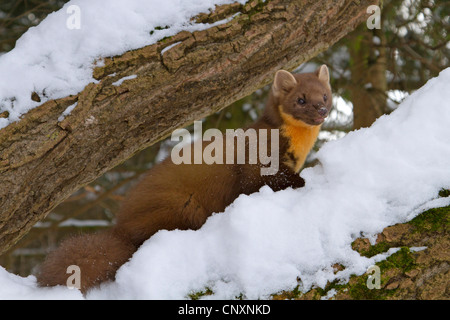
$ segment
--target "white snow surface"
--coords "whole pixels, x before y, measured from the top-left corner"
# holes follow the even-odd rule
[[[47,101],[79,93],[88,83],[97,81],[91,75],[95,63],[101,66],[102,58],[122,54],[127,51],[150,45],[165,37],[174,35],[183,30],[191,31],[205,29],[212,25],[194,23],[189,19],[202,12],[206,12],[218,5],[236,2],[244,4],[245,0],[88,0],[70,0],[62,9],[47,16],[38,26],[30,28],[17,42],[14,49],[0,57],[0,113],[8,110],[9,118],[0,118],[0,129],[19,119],[23,114]],[[41,103],[31,100],[31,92],[35,92],[41,97]],[[75,22],[79,22],[79,29],[73,27]],[[216,25],[228,21],[224,20],[212,24]]]
[[[241,294],[247,299],[264,298],[282,290],[291,290],[297,286],[297,277],[301,278],[301,290],[307,290],[313,286],[323,287],[327,282],[337,279],[345,282],[351,274],[364,274],[370,266],[396,251],[395,248],[371,258],[362,257],[350,247],[353,240],[362,236],[372,239],[387,226],[408,221],[428,208],[450,205],[450,198],[438,198],[440,188],[450,188],[450,67],[409,97],[392,113],[377,120],[371,127],[353,132],[341,139],[329,142],[321,148],[317,156],[321,164],[304,170],[301,175],[306,179],[306,187],[295,190],[291,189],[274,192],[268,187],[264,187],[258,192],[248,196],[242,195],[222,213],[214,214],[198,231],[160,231],[144,243],[129,261],[119,269],[116,280],[91,291],[84,298],[78,291],[65,288],[37,288],[34,276],[23,278],[12,274],[0,268],[0,299],[185,299],[191,293],[209,288],[215,293],[205,299],[232,299]],[[346,268],[335,274],[331,266],[337,262]]]

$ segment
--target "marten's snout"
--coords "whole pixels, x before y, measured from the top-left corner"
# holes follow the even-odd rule
[[[323,117],[327,116],[328,112],[328,109],[326,107],[322,106],[318,108],[317,111],[319,115]]]
[[[319,102],[321,103],[318,103],[314,104],[314,108],[316,109],[318,114],[323,117],[327,116],[328,112],[328,110],[323,103]]]

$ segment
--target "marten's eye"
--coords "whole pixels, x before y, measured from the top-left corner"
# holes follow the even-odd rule
[[[328,98],[326,94],[323,95],[324,102],[326,102]]]
[[[302,105],[306,103],[306,101],[304,99],[300,98],[298,98],[297,103]]]

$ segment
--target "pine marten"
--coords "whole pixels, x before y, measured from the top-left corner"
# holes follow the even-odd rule
[[[307,156],[316,141],[321,125],[329,113],[332,106],[328,67],[323,64],[315,73],[293,74],[282,69],[276,73],[270,94],[263,114],[259,120],[245,130],[254,130],[265,129],[269,132],[277,129],[279,138],[278,145],[279,167],[275,174],[262,175],[260,170],[264,165],[259,161],[255,164],[226,164],[174,164],[170,157],[150,169],[144,179],[133,188],[122,205],[116,219],[116,224],[106,231],[72,237],[62,242],[58,249],[49,254],[40,267],[36,280],[40,286],[66,285],[68,277],[67,268],[72,265],[78,266],[81,273],[81,290],[84,294],[89,289],[109,280],[114,280],[117,269],[128,260],[144,241],[161,229],[172,230],[199,229],[213,212],[221,212],[241,194],[252,194],[266,184],[275,191],[291,187],[296,188],[304,186],[304,181],[299,174]],[[267,133],[267,145],[272,153],[271,135]],[[202,142],[203,150],[209,142]]]

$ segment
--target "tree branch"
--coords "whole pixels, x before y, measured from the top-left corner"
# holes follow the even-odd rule
[[[353,1],[349,0],[324,1],[277,0],[262,2],[254,0],[243,6],[234,4],[220,7],[212,14],[199,16],[197,19],[220,20],[238,13],[230,22],[201,31],[181,33],[152,45],[104,60],[104,65],[93,70],[98,83],[91,83],[77,95],[47,102],[24,115],[23,119],[0,130],[0,254],[21,238],[35,223],[43,218],[59,203],[79,188],[133,155],[170,134],[176,128],[183,127],[209,114],[216,112],[270,82],[275,71],[282,68],[291,70],[333,44],[367,18],[366,8],[378,0]],[[76,102],[78,106],[62,121],[58,123],[58,118],[66,108]],[[129,75],[137,75],[134,79],[124,81],[119,87],[112,84]],[[170,49],[163,53],[163,49],[172,45]]]

